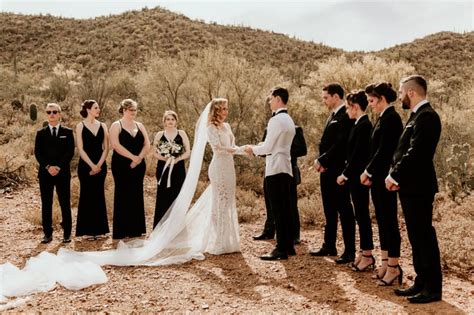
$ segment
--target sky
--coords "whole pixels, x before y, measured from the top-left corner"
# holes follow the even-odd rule
[[[62,17],[87,18],[120,13],[131,10],[139,10],[144,7],[153,8],[157,6],[182,14],[190,18],[227,25],[239,25],[287,34],[292,37],[323,44],[348,51],[373,51],[389,47],[442,31],[463,32],[473,31],[474,17],[474,0],[312,0],[277,1],[265,0],[206,0],[154,0],[94,0],[0,0],[0,11],[27,14],[49,14]]]

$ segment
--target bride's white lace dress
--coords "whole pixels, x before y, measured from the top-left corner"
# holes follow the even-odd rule
[[[204,259],[204,253],[219,254],[235,252],[240,250],[239,233],[235,197],[235,173],[233,157],[226,149],[233,148],[240,154],[242,150],[234,146],[234,137],[228,123],[218,128],[206,125],[210,106],[210,102],[202,112],[196,126],[194,141],[188,171],[180,193],[173,204],[146,240],[139,240],[126,243],[120,241],[116,249],[102,251],[80,252],[60,248],[57,255],[45,252],[29,259],[24,268],[20,269],[8,262],[0,265],[0,303],[17,303],[5,298],[25,295],[52,290],[57,282],[69,289],[77,290],[92,285],[106,282],[107,278],[100,265],[117,265],[121,266],[134,265],[163,265],[184,263],[192,259]],[[197,185],[204,155],[205,146],[208,140],[214,153],[209,172],[211,183],[194,204],[190,207]],[[4,305],[0,309],[9,307]]]
[[[208,126],[207,131],[208,140],[213,152],[213,157],[209,167],[209,176],[211,184],[212,194],[212,201],[209,231],[209,238],[206,252],[217,255],[227,253],[235,252],[240,250],[239,228],[236,207],[235,193],[236,185],[236,179],[233,154],[229,153],[229,149],[240,152],[240,149],[235,146],[235,138],[228,123],[225,123],[218,127],[212,124]]]

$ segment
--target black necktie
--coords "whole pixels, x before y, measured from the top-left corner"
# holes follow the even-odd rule
[[[56,131],[56,127],[53,127],[52,129],[52,133],[53,137],[57,137]]]

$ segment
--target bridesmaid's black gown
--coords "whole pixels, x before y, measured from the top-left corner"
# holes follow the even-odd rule
[[[89,173],[91,170],[90,166],[81,158],[78,165],[78,175],[80,183],[80,193],[77,218],[76,231],[76,236],[82,236],[87,235],[92,236],[103,235],[109,233],[107,213],[104,190],[104,184],[107,172],[107,166],[105,162],[102,164],[101,171],[97,174],[91,176]],[[98,163],[102,155],[103,151],[104,130],[101,125],[96,136],[84,125],[82,132],[83,149],[94,164]]]
[[[138,237],[146,233],[146,229],[144,205],[144,201],[143,182],[146,168],[145,159],[134,168],[130,168],[131,160],[114,151],[112,157],[112,172],[115,184],[114,203],[113,234],[113,239],[121,239],[127,237]],[[119,143],[134,155],[138,155],[141,151],[144,145],[144,135],[138,127],[138,131],[134,138],[128,131],[123,129],[120,122],[121,128],[119,135]]]
[[[178,195],[180,191],[186,176],[184,159],[174,165],[171,175],[171,184],[169,188],[167,188],[167,183],[169,170],[169,166],[163,174],[163,169],[166,163],[167,162],[159,160],[157,166],[156,175],[157,181],[160,181],[160,177],[162,177],[160,184],[157,187],[157,192],[154,222],[153,228],[157,225]],[[174,142],[183,146],[183,140],[180,134],[178,133],[174,140]],[[169,142],[164,133],[159,141]]]

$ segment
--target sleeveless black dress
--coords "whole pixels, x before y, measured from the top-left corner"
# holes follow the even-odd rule
[[[78,164],[78,176],[80,183],[80,193],[77,218],[76,231],[76,236],[82,236],[86,235],[95,236],[109,233],[107,213],[104,190],[104,184],[107,172],[107,166],[105,162],[102,164],[101,171],[97,174],[91,176],[89,173],[91,169],[87,163],[81,158]],[[83,124],[82,135],[83,148],[93,163],[98,163],[103,153],[103,149],[104,131],[101,125],[96,136]]]
[[[169,188],[167,188],[167,184],[169,173],[169,167],[163,172],[166,162],[159,159],[156,170],[156,176],[158,183],[161,177],[161,183],[157,187],[157,193],[153,228],[155,227],[177,197],[180,191],[186,176],[184,159],[174,165],[171,175],[171,184]],[[175,136],[174,142],[183,146],[184,146],[182,138],[178,131],[176,138]],[[159,141],[169,142],[164,133]]]
[[[113,239],[121,239],[127,237],[138,237],[146,233],[146,229],[144,205],[144,200],[143,183],[146,167],[145,159],[134,168],[130,168],[131,160],[114,151],[112,157],[112,172],[115,184],[114,201]],[[128,131],[123,129],[120,121],[121,130],[119,134],[119,140],[120,144],[133,154],[138,155],[142,150],[144,143],[144,135],[138,127],[138,131],[134,138]]]

